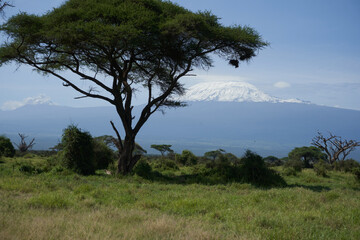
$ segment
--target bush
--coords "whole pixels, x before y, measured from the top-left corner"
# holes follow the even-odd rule
[[[282,160],[274,156],[270,156],[266,157],[263,159],[267,166],[270,167],[280,166],[284,164],[283,163]]]
[[[254,153],[249,150],[247,150],[242,160],[242,165],[240,170],[241,172],[241,177],[244,182],[250,183],[261,186],[282,186],[286,185],[284,179],[275,171],[267,168],[264,161],[261,156]]]
[[[179,170],[179,168],[176,163],[172,160],[168,159],[160,159],[155,161],[153,166],[155,167],[153,168],[156,168],[160,170]]]
[[[284,165],[284,168],[293,168],[295,172],[301,172],[303,167],[303,162],[300,160],[295,159],[291,159],[287,161],[286,161]]]
[[[0,156],[10,157],[14,157],[15,153],[15,149],[9,138],[8,138],[4,136],[0,136]]]
[[[327,170],[328,166],[325,162],[324,160],[319,160],[318,163],[317,163],[313,165],[315,173],[319,176],[325,177],[329,176],[327,174]]]
[[[27,163],[24,163],[20,165],[19,170],[21,172],[29,174],[38,174],[43,172],[44,171],[40,168],[36,168],[36,167],[32,165]]]
[[[152,169],[148,162],[144,159],[140,159],[137,163],[133,169],[133,173],[137,174],[137,175],[148,179],[152,177]]]
[[[115,155],[113,151],[104,143],[96,140],[93,140],[93,147],[95,164],[96,169],[107,169],[109,165],[115,161]]]
[[[288,176],[295,176],[297,175],[297,171],[292,167],[285,167],[283,173],[283,175]]]
[[[94,159],[94,155],[92,139],[91,135],[87,132],[84,132],[80,129],[73,125],[69,125],[63,132],[62,140],[63,152],[63,162],[66,168],[70,169],[80,174],[86,175],[95,174],[96,165]]]
[[[181,156],[180,154],[176,154],[175,159],[176,157],[176,161],[185,166],[189,166],[197,164],[197,158],[191,151],[187,150],[183,150]]]
[[[360,163],[353,159],[346,159],[348,160],[342,160],[334,163],[334,169],[338,171],[351,172],[349,173],[353,172],[353,169],[358,168],[360,168]]]
[[[353,173],[355,176],[356,180],[360,182],[360,167],[356,168],[353,169]]]
[[[261,175],[262,175],[266,168],[265,163],[262,158],[262,157],[254,153],[249,150],[247,150],[243,158],[242,159],[242,177],[245,181],[250,182],[254,182],[258,179],[262,177]]]

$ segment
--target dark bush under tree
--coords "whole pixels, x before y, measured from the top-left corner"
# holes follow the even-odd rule
[[[81,174],[85,175],[94,174],[95,172],[96,166],[94,158],[94,153],[92,139],[90,133],[84,132],[76,126],[70,125],[63,131],[62,142],[63,149],[62,153],[64,165],[69,169]]]
[[[14,157],[15,153],[15,149],[9,138],[8,138],[4,136],[0,136],[0,156],[10,157]]]

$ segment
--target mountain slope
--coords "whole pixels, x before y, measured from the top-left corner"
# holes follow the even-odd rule
[[[185,95],[181,97],[182,100],[187,101],[209,101],[232,102],[260,102],[283,103],[287,102],[298,103],[304,103],[303,101],[295,99],[282,99],[271,96],[263,92],[258,89],[253,85],[246,82],[203,82],[205,83],[200,83],[193,86],[188,89]]]
[[[207,151],[221,148],[240,156],[248,147],[264,156],[269,155],[284,156],[295,147],[309,146],[312,138],[319,130],[325,134],[329,131],[344,138],[359,140],[360,127],[358,123],[360,119],[360,111],[348,110],[307,104],[291,103],[215,102],[205,101],[201,102],[189,102],[188,107],[165,110],[165,114],[158,112],[153,115],[140,131],[137,140],[144,148],[151,151],[150,144],[172,144],[174,149],[178,152],[184,149],[188,149],[198,154],[202,154]],[[18,142],[17,133],[23,133],[36,138],[35,149],[46,149],[56,144],[61,137],[62,130],[69,124],[76,124],[81,128],[88,131],[94,136],[114,133],[108,121],[112,120],[119,124],[118,118],[113,107],[77,108],[54,106],[33,105],[23,107],[13,111],[0,111],[0,134],[5,134],[11,138],[13,142]],[[134,113],[140,114],[142,106],[134,107]],[[360,154],[358,150],[354,157],[360,160]]]

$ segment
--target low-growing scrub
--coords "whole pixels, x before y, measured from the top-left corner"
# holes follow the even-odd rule
[[[314,164],[313,168],[314,168],[315,173],[319,176],[326,177],[328,177],[327,173],[328,169],[332,168],[323,160],[319,160],[318,163]]]
[[[314,169],[306,169],[294,176],[283,176],[288,185],[279,188],[278,180],[268,189],[256,179],[271,181],[274,175],[270,177],[265,174],[279,175],[275,171],[282,171],[282,167],[268,168],[255,153],[247,152],[243,157],[241,163],[235,165],[231,162],[219,159],[211,165],[199,164],[192,166],[178,166],[179,170],[156,171],[145,158],[138,162],[134,175],[125,176],[111,176],[101,173],[90,176],[83,176],[62,168],[59,164],[53,164],[49,171],[30,175],[25,171],[20,171],[20,167],[29,164],[33,169],[46,167],[49,158],[41,157],[12,159],[3,157],[4,163],[0,164],[0,205],[1,217],[0,237],[6,239],[61,239],[65,238],[92,239],[250,239],[359,239],[360,181],[355,181],[354,174],[328,170],[326,179],[317,175]],[[247,184],[240,176],[247,176]],[[13,171],[12,165],[18,163]]]

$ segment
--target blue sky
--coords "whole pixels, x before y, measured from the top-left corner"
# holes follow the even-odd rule
[[[247,25],[256,29],[270,45],[259,53],[250,63],[243,63],[236,70],[221,60],[216,59],[214,67],[208,71],[196,71],[197,76],[183,79],[186,86],[205,81],[247,81],[266,93],[280,98],[297,98],[321,105],[334,106],[360,110],[360,1],[356,0],[275,0],[271,1],[265,0],[174,0],[172,1],[193,11],[204,10],[209,10],[220,18],[223,25]],[[72,89],[62,87],[61,81],[51,77],[45,77],[33,71],[28,67],[18,67],[14,65],[8,65],[0,68],[0,109],[9,109],[27,102],[42,101],[51,101],[59,105],[76,106],[98,106],[107,104],[99,100],[86,99],[74,100],[78,94]],[[41,14],[61,4],[63,0],[42,1],[38,0],[11,0],[15,7],[6,9],[5,18],[22,11],[30,13]],[[137,103],[141,102],[141,93]],[[5,36],[1,36],[1,42]]]

